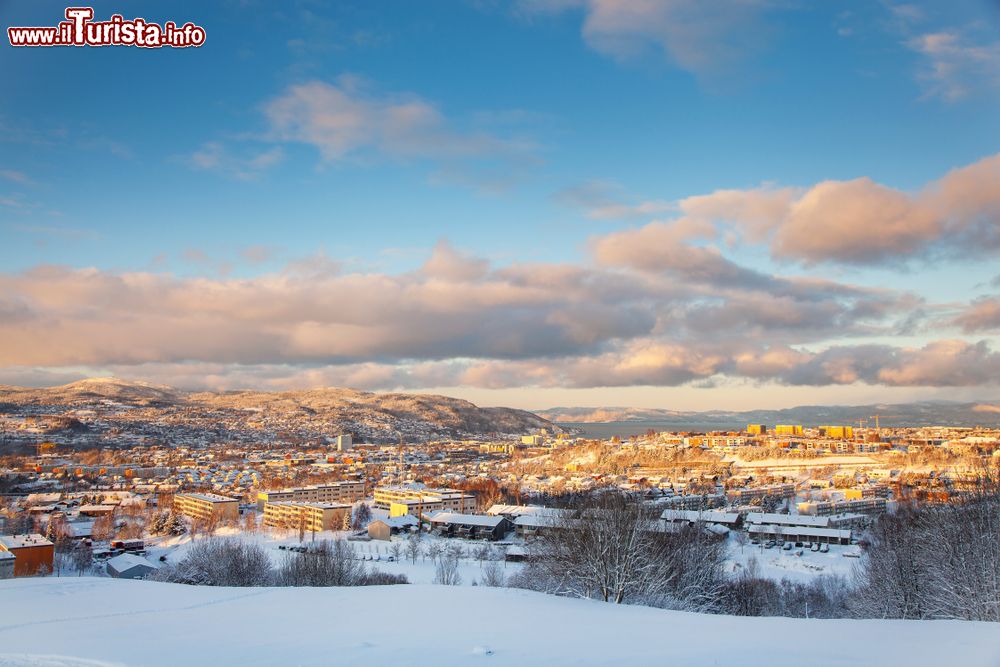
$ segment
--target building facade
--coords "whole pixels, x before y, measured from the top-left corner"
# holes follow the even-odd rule
[[[173,501],[175,510],[181,514],[192,519],[207,521],[237,521],[239,516],[239,504],[238,500],[222,495],[207,493],[187,493],[175,495]]]
[[[40,534],[26,534],[28,535],[0,536],[0,550],[14,555],[13,576],[32,576],[38,574],[47,574],[53,572],[54,548],[53,543]]]
[[[264,507],[264,525],[274,528],[301,529],[312,532],[343,529],[346,516],[350,516],[352,505],[345,504],[310,502],[278,501],[276,502],[267,502]]]
[[[428,504],[439,504],[438,509],[462,513],[476,511],[476,499],[475,495],[452,489],[435,489],[415,485],[413,486],[385,486],[376,488],[374,492],[375,506],[384,509],[390,509],[391,504],[395,502],[416,501]]]
[[[365,494],[365,483],[361,481],[342,481],[328,484],[291,488],[278,491],[262,491],[258,493],[258,509],[263,510],[267,502],[307,502],[345,504],[353,503],[363,499]]]

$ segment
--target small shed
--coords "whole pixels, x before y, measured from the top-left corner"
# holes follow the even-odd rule
[[[107,560],[106,569],[108,575],[114,578],[125,579],[142,579],[158,569],[159,566],[143,557],[133,554],[125,553]]]
[[[411,515],[398,516],[374,519],[369,524],[367,529],[369,537],[373,539],[389,541],[392,535],[408,531],[412,527],[419,526],[419,521]]]

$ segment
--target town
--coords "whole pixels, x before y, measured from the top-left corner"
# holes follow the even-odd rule
[[[69,572],[143,578],[184,553],[179,536],[244,533],[267,536],[276,550],[336,536],[354,541],[369,554],[399,561],[400,543],[414,535],[489,543],[491,557],[511,562],[524,559],[524,544],[553,525],[553,517],[584,495],[616,490],[633,497],[658,516],[665,530],[697,524],[730,536],[731,550],[745,552],[747,544],[783,554],[770,558],[779,569],[788,561],[818,559],[814,554],[858,557],[857,540],[873,518],[904,505],[947,503],[975,491],[983,473],[1000,463],[1000,428],[869,427],[748,424],[743,431],[700,433],[652,432],[598,441],[565,431],[471,439],[389,444],[356,443],[352,433],[323,438],[321,444],[269,442],[257,447],[240,442],[163,446],[123,442],[123,446],[80,449],[71,430],[64,440],[46,439],[33,417],[6,417],[2,437],[32,445],[26,453],[0,456],[0,551],[0,578]],[[804,570],[843,572],[846,567],[811,563]],[[789,572],[804,571],[798,563]]]

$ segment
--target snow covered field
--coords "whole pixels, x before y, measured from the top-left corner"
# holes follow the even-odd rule
[[[966,667],[1000,666],[1000,626],[984,623],[940,622],[811,620],[709,616],[554,597],[520,590],[414,585],[350,588],[215,588],[85,577],[0,580],[0,666],[69,667],[208,665],[438,665],[584,665],[667,664],[693,666],[776,667],[810,665],[863,667],[962,665]]]

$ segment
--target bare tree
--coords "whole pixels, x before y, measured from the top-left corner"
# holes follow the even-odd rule
[[[363,563],[358,558],[353,546],[344,540],[322,540],[312,544],[306,552],[289,554],[279,569],[277,580],[281,585],[294,586],[354,586],[362,583],[366,573]]]
[[[482,569],[481,583],[486,586],[495,587],[502,587],[506,585],[506,577],[502,567],[497,561],[488,561]]]
[[[421,546],[419,538],[415,535],[411,535],[407,540],[406,549],[406,554],[414,565],[421,552]]]
[[[673,533],[665,531],[652,513],[636,500],[623,494],[609,493],[579,501],[576,511],[553,516],[548,527],[529,546],[529,562],[510,584],[563,595],[596,598],[612,603],[637,602],[665,607],[709,611],[717,604],[724,583],[721,571],[724,549],[722,540],[697,526]]]
[[[459,557],[454,552],[448,553],[446,552],[439,557],[436,562],[433,583],[441,585],[460,585],[462,581],[461,575],[459,571]]]
[[[267,551],[259,544],[235,538],[220,538],[210,537],[194,544],[185,557],[176,567],[163,567],[154,577],[154,579],[190,584],[217,586],[233,586],[242,587],[267,585],[273,582],[273,569]]]

